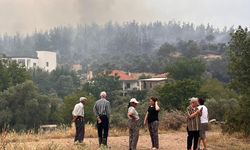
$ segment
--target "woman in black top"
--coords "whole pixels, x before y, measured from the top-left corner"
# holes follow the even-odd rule
[[[158,129],[159,123],[158,114],[160,110],[160,108],[158,104],[158,99],[153,97],[151,97],[150,100],[150,105],[145,116],[144,123],[145,126],[148,122],[148,126],[150,134],[152,145],[152,149],[159,149],[159,144]]]

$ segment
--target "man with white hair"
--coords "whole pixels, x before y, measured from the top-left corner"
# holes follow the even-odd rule
[[[106,146],[107,146],[107,140],[109,128],[109,121],[111,110],[110,102],[107,100],[106,99],[107,95],[105,91],[104,91],[100,93],[100,99],[97,101],[96,102],[93,108],[93,111],[97,119],[97,123],[98,135],[99,147],[102,144]]]
[[[73,110],[72,113],[73,118],[72,122],[76,123],[75,124],[76,132],[74,142],[77,143],[82,143],[84,138],[85,130],[84,113],[84,106],[86,100],[88,100],[84,97],[80,97],[79,101],[81,101],[75,105]]]

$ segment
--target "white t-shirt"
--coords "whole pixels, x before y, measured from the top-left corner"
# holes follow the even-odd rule
[[[75,116],[80,116],[84,117],[84,106],[81,102],[77,104],[76,104],[72,112],[72,115]]]
[[[134,107],[130,106],[128,109],[128,112],[132,113],[136,120],[139,120],[139,116],[138,113]],[[129,119],[132,119],[130,116]]]
[[[198,106],[199,111],[202,107],[203,108],[202,111],[202,116],[200,117],[201,123],[208,123],[208,110],[206,106],[205,105],[202,105]]]

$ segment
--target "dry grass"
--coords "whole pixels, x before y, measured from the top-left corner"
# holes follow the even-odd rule
[[[0,149],[3,150],[58,150],[78,150],[82,149],[87,150],[97,149],[97,133],[95,126],[87,123],[86,128],[86,143],[81,145],[73,145],[73,139],[75,131],[74,126],[70,127],[63,127],[53,131],[42,133],[36,134],[32,132],[26,133],[20,133],[12,132],[8,133],[4,132],[0,135]],[[209,149],[218,150],[246,150],[250,149],[249,139],[245,139],[239,135],[235,135],[231,136],[222,134],[218,126],[212,126],[213,130],[209,131],[208,137]],[[169,130],[161,130],[161,140],[162,145],[168,146],[172,146],[172,148],[177,149],[185,147],[186,136],[186,132],[181,131]],[[126,149],[128,131],[125,129],[110,129],[110,141],[112,138],[112,149],[121,146],[120,150]],[[142,147],[150,144],[148,132],[145,128],[140,131],[140,136],[141,142],[139,141]],[[100,150],[105,150],[105,148],[101,148]]]
[[[217,134],[211,135],[208,137],[208,143],[213,143],[211,144],[210,145],[210,149],[223,150],[249,150],[250,148],[250,139],[240,138],[239,139],[238,135],[224,135],[221,133]]]
[[[44,139],[57,139],[70,138],[74,137],[75,133],[75,127],[73,123],[71,127],[62,127],[57,129],[53,131],[45,132],[41,132],[37,134],[31,131],[29,132],[18,133],[13,131],[8,133],[6,132],[2,133],[0,137],[1,143],[20,142],[31,142],[38,141]],[[97,136],[97,131],[94,124],[86,124],[85,127],[85,137],[88,138],[96,138]],[[111,129],[109,133],[111,135],[109,136],[113,136],[117,137],[118,136],[127,135],[127,130],[125,129]]]

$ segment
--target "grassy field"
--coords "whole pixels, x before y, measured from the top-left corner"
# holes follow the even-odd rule
[[[29,133],[18,133],[14,132],[6,133],[2,133],[0,137],[0,149],[2,150],[6,149],[7,150],[62,150],[78,150],[83,149],[90,150],[94,150],[98,149],[97,136],[96,130],[94,125],[87,124],[86,127],[86,133],[85,137],[84,144],[80,145],[73,145],[74,127],[70,128],[61,128],[54,131],[35,134],[31,132]],[[250,139],[245,139],[239,136],[233,135],[235,136],[223,135],[218,128],[216,128],[208,132],[208,140],[209,150],[250,150]],[[160,131],[160,149],[165,150],[172,149],[179,150],[186,149],[186,133],[184,129],[179,131]],[[109,149],[118,150],[128,150],[128,133],[126,130],[110,129],[109,145]],[[142,129],[140,132],[140,136],[138,144],[138,150],[145,150],[150,149],[151,145],[150,138],[146,129]],[[104,147],[99,149],[105,149]]]

